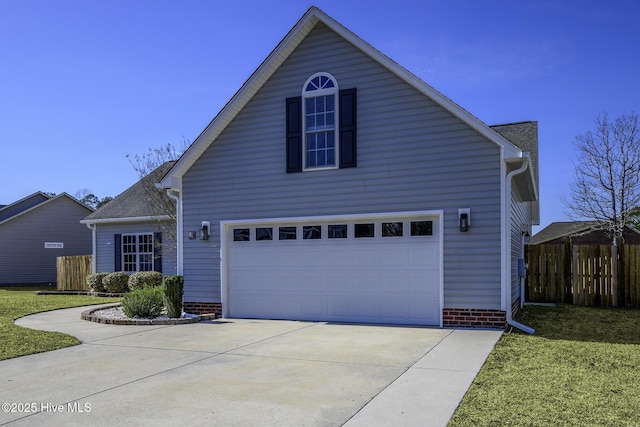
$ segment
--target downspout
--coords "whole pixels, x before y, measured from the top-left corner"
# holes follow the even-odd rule
[[[96,273],[97,267],[97,232],[96,228],[97,228],[96,224],[92,224],[88,223],[86,225],[88,228],[92,230],[92,258],[91,262],[92,268],[92,273]]]
[[[178,275],[183,275],[183,229],[182,206],[182,198],[180,192],[172,189],[167,189],[167,195],[172,199],[176,201],[177,224],[176,225],[176,254],[177,258],[176,273]]]
[[[524,164],[519,168],[508,173],[506,177],[506,185],[505,204],[508,211],[506,214],[505,229],[504,231],[507,237],[507,245],[505,255],[511,256],[511,243],[512,238],[511,233],[511,206],[512,180],[514,176],[523,173],[528,169],[530,161],[528,158],[525,158]],[[506,277],[506,273],[503,279],[506,283],[506,320],[509,325],[529,334],[534,334],[535,329],[518,322],[513,319],[511,284],[511,276]],[[521,299],[524,297],[522,294]]]

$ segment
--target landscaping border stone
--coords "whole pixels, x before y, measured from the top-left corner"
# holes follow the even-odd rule
[[[174,325],[195,323],[206,320],[214,320],[218,317],[214,314],[204,314],[186,318],[157,319],[112,319],[99,316],[93,314],[94,312],[115,307],[121,306],[121,302],[108,305],[104,305],[99,307],[93,307],[81,313],[81,319],[84,320],[103,324],[124,325]]]

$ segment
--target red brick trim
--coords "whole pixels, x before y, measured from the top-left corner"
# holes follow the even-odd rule
[[[207,302],[183,302],[183,310],[187,313],[202,315],[205,314],[215,314],[217,317],[221,317],[222,312],[222,308],[221,303]]]
[[[493,328],[504,329],[506,326],[506,312],[499,310],[477,309],[451,308],[443,308],[443,327],[461,327],[484,328]]]

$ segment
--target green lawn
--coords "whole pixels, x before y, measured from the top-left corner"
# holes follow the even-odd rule
[[[557,307],[525,306],[516,319],[537,329],[535,335],[527,335],[519,332],[505,333],[498,342],[454,415],[448,426],[640,426],[640,310],[588,308],[563,305]]]
[[[72,346],[80,343],[76,338],[62,333],[33,330],[17,326],[13,323],[15,319],[30,314],[57,309],[119,301],[119,298],[101,298],[89,296],[65,295],[35,295],[40,288],[29,287],[21,288],[8,287],[10,288],[0,288],[0,360]]]

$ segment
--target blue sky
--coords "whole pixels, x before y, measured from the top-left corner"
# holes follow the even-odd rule
[[[319,0],[314,3],[294,0],[244,1],[56,0],[0,0],[0,182],[0,204],[8,204],[37,191],[74,194],[85,187],[100,197],[118,195],[138,179],[127,157],[170,143],[180,145],[185,137],[192,142],[311,5],[317,6],[346,27],[489,125],[530,120],[539,121],[541,225],[567,219],[560,197],[568,194],[568,184],[573,177],[574,137],[592,128],[595,115],[606,110],[612,117],[640,110],[640,25],[640,3],[633,1],[494,0],[380,1]]]

